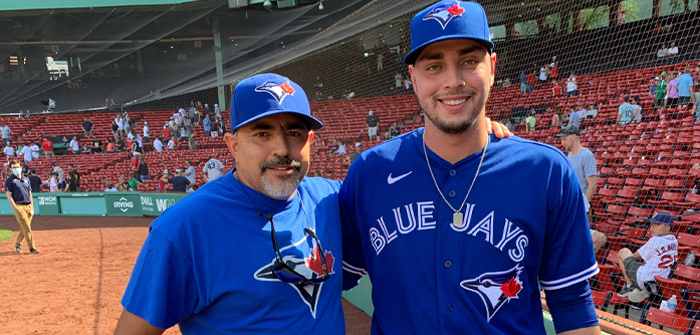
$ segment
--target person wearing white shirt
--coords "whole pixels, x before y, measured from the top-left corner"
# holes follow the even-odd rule
[[[149,143],[150,141],[150,130],[148,126],[148,121],[144,122],[143,133],[143,138],[146,143]]]
[[[225,166],[217,159],[215,154],[212,154],[212,158],[206,163],[203,169],[203,178],[205,182],[209,182],[218,178],[223,174]]]
[[[675,43],[671,43],[671,47],[668,49],[668,53],[667,56],[674,56],[678,54],[679,52],[678,48],[675,45]]]
[[[542,67],[540,70],[539,79],[540,81],[545,82],[547,81],[547,71],[546,67]]]
[[[5,147],[4,150],[5,155],[9,157],[11,157],[15,156],[15,154],[14,150],[10,144],[9,142],[8,142]]]
[[[168,142],[167,145],[168,145],[168,149],[171,150],[175,149],[175,143],[172,137],[171,138]]]
[[[141,148],[143,147],[143,140],[141,136],[137,134],[136,135],[136,142],[138,143],[138,147]]]
[[[71,150],[73,154],[78,154],[80,151],[80,146],[76,136],[73,136],[73,137],[69,144]]]
[[[127,137],[128,139],[133,141],[134,137],[133,132],[129,132],[127,135]]]
[[[106,192],[118,192],[118,191],[114,186],[112,182],[108,182],[107,184],[107,188],[103,191]]]
[[[669,49],[667,48],[665,43],[664,43],[661,48],[657,51],[657,57],[662,58],[667,56],[668,55]]]
[[[32,144],[30,148],[31,152],[31,155],[33,159],[36,159],[40,157],[40,149],[38,145],[37,146],[35,142],[31,142],[31,144]]]
[[[163,143],[161,139],[162,138],[155,138],[157,139],[153,142],[153,146],[155,150],[159,152],[163,152]]]
[[[31,149],[27,142],[25,143],[22,149],[22,154],[24,158],[25,163],[31,162],[33,158]]]
[[[218,117],[223,118],[221,111],[221,110],[218,104],[213,105],[215,106],[215,115],[220,116]]]
[[[577,87],[576,78],[574,74],[572,73],[568,79],[567,82],[567,97],[574,96],[578,95],[577,94]]]
[[[180,108],[179,111],[180,117],[184,117],[186,114],[186,110],[184,108]]]
[[[186,177],[190,182],[192,186],[195,182],[196,178],[196,171],[192,164],[190,160],[187,160],[186,163],[187,168],[183,174],[182,175]]]
[[[117,125],[119,130],[123,130],[124,128],[124,121],[122,117],[118,117],[114,120]]]

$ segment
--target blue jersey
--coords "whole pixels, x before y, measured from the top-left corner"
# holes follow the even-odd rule
[[[545,290],[559,290],[584,281],[598,272],[592,244],[581,190],[572,166],[561,152],[550,146],[514,137],[499,140],[491,136],[480,172],[462,212],[464,216],[460,226],[453,225],[453,212],[438,192],[427,165],[422,138],[423,128],[386,142],[363,153],[351,166],[340,192],[341,208],[344,226],[344,289],[352,287],[363,273],[369,274],[373,287],[372,297],[375,308],[372,327],[372,334],[545,334],[538,284]],[[445,197],[455,209],[460,207],[472,182],[482,155],[482,150],[452,165],[428,150],[428,155],[436,181]]]
[[[303,179],[294,198],[289,201],[274,200],[238,182],[231,172],[203,187],[167,210],[152,223],[148,237],[140,253],[122,302],[125,309],[159,328],[168,328],[178,323],[183,334],[346,334],[341,301],[342,281],[341,232],[339,219],[338,196],[340,182],[308,177]],[[266,214],[272,214],[279,246],[283,260],[301,274],[312,278],[323,274],[321,257],[326,257],[330,278],[318,285],[303,286],[279,281],[272,272],[275,256],[271,238],[270,222],[258,214],[243,190],[244,186],[258,210]],[[325,255],[321,256],[314,240],[303,230],[308,224],[321,242]]]

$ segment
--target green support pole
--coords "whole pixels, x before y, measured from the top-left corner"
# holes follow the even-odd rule
[[[218,101],[219,106],[223,112],[227,107],[226,100],[224,84],[223,75],[223,58],[220,27],[218,18],[214,18],[213,22],[214,40],[214,45],[213,49],[215,54],[216,68],[217,81]]]

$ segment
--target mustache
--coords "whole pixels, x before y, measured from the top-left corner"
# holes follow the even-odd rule
[[[260,169],[261,167],[261,171],[264,171],[268,168],[275,165],[290,165],[294,168],[298,170],[300,170],[301,166],[301,162],[298,161],[293,159],[288,156],[278,156],[273,159],[265,162],[261,164]]]

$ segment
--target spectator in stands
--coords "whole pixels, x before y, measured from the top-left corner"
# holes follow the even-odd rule
[[[189,115],[186,115],[183,120],[183,127],[185,131],[186,134],[189,134],[192,130],[192,123],[191,119]]]
[[[516,129],[516,127],[512,119],[506,119],[504,125],[505,123],[506,128],[511,132],[514,132]]]
[[[623,297],[627,297],[632,302],[637,303],[641,302],[650,296],[649,292],[645,289],[644,282],[654,281],[654,276],[658,275],[665,278],[669,277],[670,272],[678,257],[677,253],[678,243],[672,231],[674,223],[671,213],[659,211],[647,222],[651,225],[646,233],[652,236],[643,246],[633,253],[630,249],[626,248],[621,249],[618,253],[618,262],[625,280],[626,284],[618,294]]]
[[[389,133],[389,139],[399,136],[401,134],[401,130],[400,127],[396,121],[394,121],[392,125],[389,129],[388,131]]]
[[[30,144],[31,144],[30,149],[31,151],[32,159],[38,159],[40,156],[40,150],[39,146],[37,146],[35,141],[31,141]]]
[[[691,100],[693,104],[693,111],[697,114],[700,109],[698,109],[698,105],[700,101],[700,64],[698,64],[692,72],[692,76],[694,84],[693,88],[693,92],[691,96]],[[695,120],[698,120],[698,114],[696,116]]]
[[[639,102],[637,99],[633,99],[632,98],[631,103],[633,107],[633,114],[631,123],[637,123],[641,122],[643,117],[642,108],[639,104]]]
[[[222,162],[217,159],[215,153],[212,153],[210,160],[208,160],[203,169],[203,179],[205,183],[216,179],[223,175],[225,167]]]
[[[6,157],[15,157],[15,151],[13,147],[12,146],[10,141],[6,141],[5,144],[4,150],[3,151]]]
[[[164,174],[160,181],[162,181],[173,185],[171,190],[174,192],[181,192],[183,193],[187,191],[187,186],[191,183],[186,177],[182,176],[182,170],[178,168],[175,172],[174,176],[170,176],[169,174]]]
[[[669,78],[669,82],[666,89],[667,99],[666,106],[670,107],[674,107],[678,105],[679,95],[678,87],[677,83],[678,77],[678,73],[674,72],[671,72],[668,74]]]
[[[670,57],[678,55],[679,51],[677,47],[674,42],[671,42],[670,49],[669,47],[667,56]]]
[[[606,235],[593,229],[593,222],[590,208],[590,204],[597,188],[597,173],[596,160],[594,154],[580,143],[580,131],[578,127],[574,126],[569,126],[564,128],[557,136],[561,139],[561,144],[576,173],[581,189],[584,194],[585,209],[588,216],[594,248],[596,252],[606,245],[607,241]]]
[[[536,129],[536,119],[532,111],[528,111],[527,114],[528,115],[525,120],[526,130],[528,131],[532,131]]]
[[[192,150],[196,150],[197,149],[197,145],[194,134],[194,131],[193,131],[189,133],[188,140],[188,149]]]
[[[49,181],[48,179],[47,184],[49,187],[49,192],[59,192],[59,180],[58,173],[54,171],[53,171],[49,173]]]
[[[55,162],[51,164],[52,170],[53,171],[57,173],[58,179],[58,185],[61,190],[65,187],[65,174],[63,169]]]
[[[170,139],[173,133],[172,130],[172,128],[166,123],[163,127],[162,135],[164,139]]]
[[[555,128],[562,128],[561,117],[560,119],[561,110],[554,110],[556,111],[552,114],[552,118],[550,123],[550,127]],[[507,123],[506,126],[508,125]]]
[[[657,52],[657,57],[659,58],[663,58],[667,56],[669,51],[669,50],[664,42],[661,47]]]
[[[117,152],[124,151],[128,149],[125,139],[125,137],[121,136],[119,136],[115,143],[116,150]]]
[[[99,139],[95,138],[92,142],[91,149],[92,153],[99,153],[103,152],[102,143]]]
[[[339,154],[337,155],[347,154],[347,152],[345,146],[344,141],[340,139],[336,139],[338,147],[332,154]]]
[[[596,104],[590,104],[588,109],[587,110],[586,117],[589,118],[595,118],[597,115],[598,111],[595,105]]]
[[[24,142],[24,144],[21,151],[25,165],[26,166],[28,166],[28,163],[32,161],[34,159],[32,155],[31,147],[30,147],[28,142]]]
[[[676,84],[678,88],[678,92],[679,96],[678,101],[678,105],[686,106],[690,103],[691,97],[693,93],[693,88],[694,84],[692,76],[690,74],[690,68],[688,65],[684,70],[682,75],[677,79]]]
[[[207,105],[206,103],[204,106],[205,112],[204,110],[205,115],[209,115],[210,116],[210,120],[212,119],[214,115],[209,107],[208,103]]]
[[[214,107],[214,112],[217,117],[221,118],[223,117],[221,111],[221,110],[218,104],[215,104]]]
[[[119,135],[118,134],[119,128],[115,120],[112,120],[111,123],[111,127],[113,136],[115,140],[117,139]]]
[[[115,116],[114,122],[116,123],[118,130],[123,130],[124,128],[124,120],[121,113],[117,113],[116,118]]]
[[[562,90],[561,86],[557,81],[556,79],[553,79],[553,86],[552,88],[553,96],[557,97],[562,95]]]
[[[153,148],[158,152],[163,152],[163,146],[162,137],[160,136],[156,138],[153,143]]]
[[[203,125],[206,138],[207,137],[209,137],[211,132],[211,120],[209,114],[205,114],[205,117],[203,121]]]
[[[66,184],[63,190],[63,192],[78,192],[79,190],[79,180],[80,178],[77,172],[74,169],[69,171],[68,176],[66,180]],[[72,168],[72,165],[69,165],[69,168]]]
[[[29,169],[29,173],[28,173],[27,177],[29,180],[30,185],[32,194],[33,193],[38,193],[42,191],[42,181],[40,177],[36,176],[36,170],[34,169]]]
[[[571,108],[571,111],[568,118],[570,120],[569,121],[567,125],[569,126],[574,125],[572,126],[580,127],[581,117],[579,113],[573,108]]]
[[[118,189],[115,188],[113,183],[108,181],[106,185],[106,190],[105,188],[104,192],[118,192]]]
[[[535,84],[537,76],[537,72],[536,70],[531,73],[527,75],[528,92],[532,92],[535,88]]]
[[[650,89],[649,96],[655,96],[657,92],[658,87],[659,77],[656,77],[651,80],[651,84]]]
[[[42,147],[46,158],[53,158],[54,156],[53,148],[53,144],[48,138],[44,137],[42,143]]]
[[[362,152],[363,150],[362,144],[361,142],[357,142],[355,145],[355,151],[347,155],[346,160],[349,166]]]
[[[210,124],[211,132],[211,137],[217,137],[219,136],[219,132],[218,131],[221,123],[216,121],[218,120],[215,116]]]
[[[409,77],[404,80],[404,90],[408,92],[412,91],[412,86],[413,84]],[[355,92],[351,92],[348,96],[348,99],[352,98],[355,96]]]
[[[220,134],[222,134],[226,133],[226,122],[222,121],[224,120],[222,118],[219,122],[219,128]]]
[[[629,97],[625,95],[624,99],[624,103],[619,107],[618,112],[618,116],[616,122],[616,123],[621,124],[628,124],[632,121],[632,117],[634,112],[634,108],[629,102]]]
[[[141,181],[150,179],[150,169],[148,164],[145,159],[144,155],[138,155],[138,164],[139,180]]]
[[[191,185],[194,185],[196,180],[196,170],[192,164],[191,160],[186,160],[186,168],[184,172],[181,174],[184,176],[189,180]]]
[[[577,105],[577,112],[579,115],[581,119],[585,119],[587,117],[588,113],[588,111],[584,106],[582,102],[579,102]]]
[[[83,130],[84,134],[85,137],[89,136],[93,136],[93,130],[92,132],[93,127],[93,123],[87,118],[84,118],[83,123],[82,121],[81,129]]]
[[[203,108],[201,101],[197,101],[196,108],[201,109]]]
[[[126,181],[124,176],[119,176],[119,178],[116,187],[119,192],[128,191],[130,187],[128,182]]]
[[[366,121],[368,128],[368,138],[371,142],[372,141],[376,140],[378,127],[379,125],[380,120],[378,116],[371,110],[370,109],[369,114],[369,115]]]
[[[665,107],[666,105],[667,88],[669,80],[663,72],[660,76],[660,80],[657,88],[657,92],[655,98],[655,109]]]
[[[69,144],[68,151],[73,154],[79,154],[80,152],[80,145],[77,139],[77,136],[73,136]]]
[[[148,121],[146,121],[144,122],[143,133],[143,143],[150,143],[150,129],[148,126]]]
[[[567,80],[567,97],[576,96],[577,94],[577,86],[576,77],[574,73],[571,73],[568,79]]]
[[[84,154],[88,154],[92,153],[90,146],[86,143],[85,142],[81,148],[81,153]],[[108,145],[107,147],[109,148],[111,144],[113,149],[114,147],[114,146],[110,139],[111,138],[107,138]],[[114,150],[112,151],[107,150],[109,151],[106,152],[114,152]]]
[[[558,74],[559,70],[556,61],[553,61],[550,65],[550,77],[552,81],[554,81],[558,80]]]
[[[10,137],[11,131],[10,127],[6,124],[5,124],[1,126],[0,127],[0,134],[4,143],[10,141]]]
[[[175,136],[171,136],[169,141],[167,145],[169,150],[173,150],[179,147],[179,143],[176,137]]]
[[[520,86],[520,90],[521,94],[529,93],[527,81],[527,77],[524,71],[520,73],[519,78]]]
[[[187,140],[187,133],[184,127],[181,127],[179,131],[179,141],[183,141]]]
[[[48,101],[48,110],[49,112],[53,112],[53,111],[56,107],[56,102],[51,98],[49,98]]]
[[[511,82],[509,78],[505,78],[502,85],[503,88],[507,88],[507,87],[511,86]]]
[[[540,68],[539,73],[539,80],[541,85],[547,84],[546,83],[548,78],[549,68],[548,70],[548,65],[544,65],[544,66]]]
[[[198,110],[197,109],[193,109],[195,110],[191,111],[190,115],[192,122],[193,127],[198,127],[201,121],[201,116]]]
[[[143,185],[143,183],[137,179],[133,178],[131,178],[128,182],[129,187],[129,191],[138,191],[138,187],[139,185]]]

